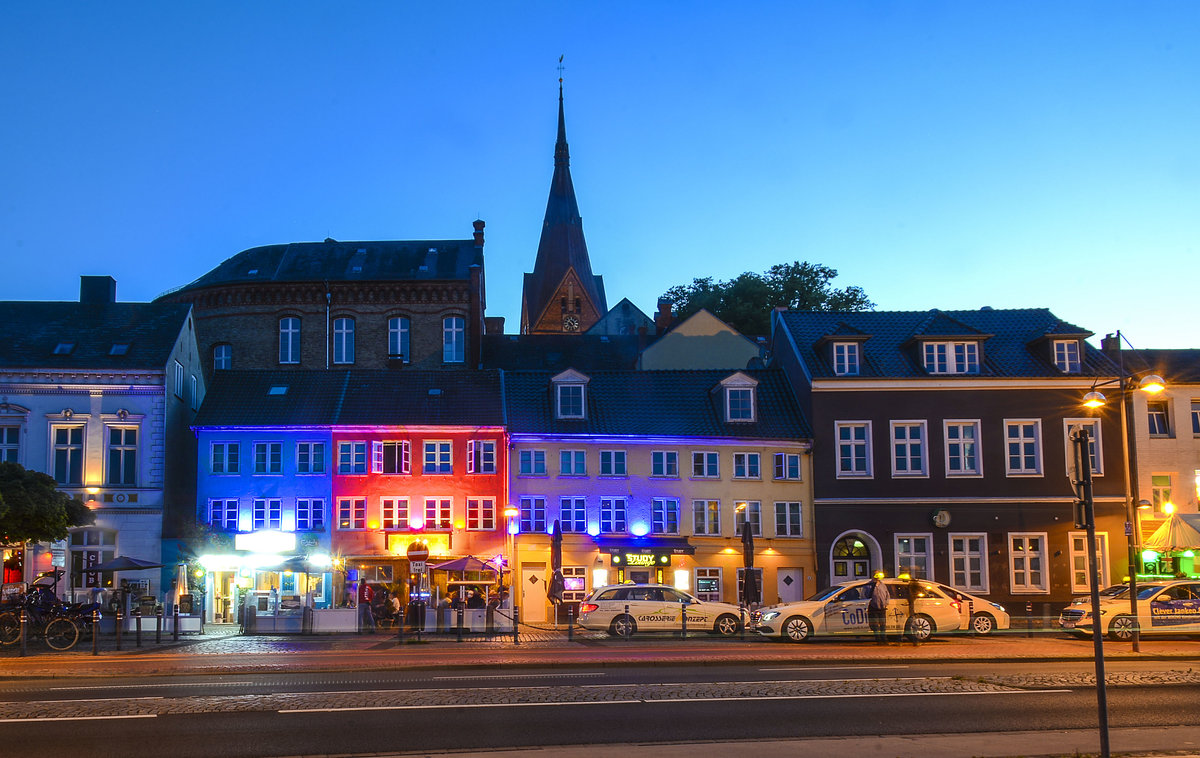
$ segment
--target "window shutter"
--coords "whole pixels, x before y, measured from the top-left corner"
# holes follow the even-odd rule
[[[407,440],[402,443],[402,449],[401,453],[402,457],[401,466],[401,473],[407,474],[410,473],[410,444]]]
[[[382,473],[383,469],[383,443],[380,441],[372,441],[371,446],[371,473]]]
[[[476,448],[478,443],[473,440],[468,442],[467,449],[467,473],[476,473]]]

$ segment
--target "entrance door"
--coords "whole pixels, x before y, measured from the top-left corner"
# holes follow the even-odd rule
[[[804,573],[802,568],[778,568],[777,573],[777,591],[779,602],[784,603],[796,602],[804,599]],[[768,601],[764,597],[764,602]]]
[[[531,567],[522,566],[521,573],[520,620],[524,622],[539,623],[546,621],[547,588],[546,579],[546,570],[543,566]]]

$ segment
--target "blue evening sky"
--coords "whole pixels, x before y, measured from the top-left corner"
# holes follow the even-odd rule
[[[565,54],[565,89],[572,170],[594,270],[604,276],[610,306],[626,296],[649,314],[665,289],[703,275],[723,279],[797,259],[837,268],[836,286],[860,285],[882,310],[1043,307],[1099,335],[1121,329],[1136,347],[1200,347],[1196,280],[1200,214],[1200,4],[1193,2],[955,2],[480,2],[8,2],[0,6],[0,147],[0,299],[75,300],[79,274],[112,274],[121,300],[146,300],[192,280],[243,249],[265,244],[324,239],[468,239],[476,216],[486,220],[487,312],[518,328],[522,274],[532,268],[552,170],[559,55]]]

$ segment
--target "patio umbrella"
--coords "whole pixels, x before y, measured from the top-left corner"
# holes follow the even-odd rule
[[[447,562],[428,566],[430,570],[438,570],[454,572],[491,572],[495,573],[497,570],[492,564],[481,560],[473,556],[468,555],[462,558],[455,559]]]
[[[743,523],[742,530],[743,560],[744,565],[743,578],[743,600],[748,605],[760,602],[760,595],[757,578],[757,574],[754,570],[754,541],[750,522],[747,518]]]
[[[84,571],[88,573],[97,572],[113,572],[161,568],[164,564],[125,556],[118,556],[110,560],[93,566],[84,567]]]
[[[1172,551],[1192,549],[1200,549],[1200,532],[1176,513],[1172,513],[1145,542],[1145,547],[1161,551]]]
[[[557,605],[562,603],[565,586],[565,582],[562,571],[562,534],[560,521],[556,519],[553,523],[551,534],[550,555],[551,580],[547,592],[547,597],[552,604]]]

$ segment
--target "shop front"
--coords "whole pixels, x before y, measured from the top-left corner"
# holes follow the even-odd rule
[[[685,539],[671,539],[656,538],[652,540],[616,541],[596,539],[600,555],[607,555],[610,568],[606,578],[608,584],[662,584],[676,586],[683,580],[686,590],[691,583],[677,574],[682,571],[686,573],[683,556],[695,555],[695,548]]]

